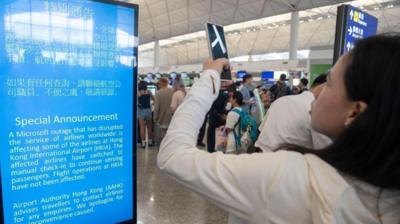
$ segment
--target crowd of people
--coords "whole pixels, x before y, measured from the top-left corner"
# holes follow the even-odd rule
[[[235,153],[252,152],[250,148],[254,145],[255,141],[251,140],[246,147],[242,147],[241,140],[246,138],[246,130],[242,130],[240,126],[243,121],[249,117],[254,118],[256,125],[253,124],[253,132],[259,133],[258,127],[267,116],[264,116],[271,106],[272,102],[284,96],[300,94],[307,92],[308,80],[303,78],[298,86],[289,87],[286,83],[287,79],[286,75],[282,74],[277,82],[269,88],[260,85],[256,87],[253,82],[253,76],[249,74],[243,77],[242,81],[233,83],[221,89],[217,98],[204,118],[204,122],[199,132],[197,146],[206,147],[208,152],[221,151],[225,153]],[[174,113],[183,102],[187,93],[186,86],[179,75],[174,79],[170,80],[164,77],[160,78],[157,83],[157,91],[154,96],[148,89],[149,83],[143,80],[138,83],[138,111],[139,129],[138,142],[142,148],[151,147],[161,142],[168,128]],[[243,126],[250,125],[245,123]]]
[[[170,85],[170,79],[163,77],[159,79],[157,86],[157,91],[154,96],[151,91],[148,90],[149,83],[141,79],[138,84],[138,113],[139,129],[138,142],[142,148],[150,147],[160,143],[168,128],[172,118],[173,114],[183,101],[186,95],[186,91],[185,86],[180,77],[174,78],[172,88]]]

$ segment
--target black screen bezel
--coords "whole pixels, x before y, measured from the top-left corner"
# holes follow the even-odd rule
[[[208,46],[209,51],[211,56],[213,60],[215,60],[219,58],[225,58],[229,59],[229,53],[227,48],[227,44],[224,29],[224,27],[220,25],[213,23],[206,23],[205,26],[206,26],[206,30]],[[218,56],[214,55],[211,45],[212,44],[211,42],[210,35],[211,35],[209,30],[214,24],[217,28],[222,29],[222,33],[221,33],[223,37],[222,38],[226,48],[226,56],[220,57],[216,57]]]
[[[345,37],[347,31],[346,28],[347,21],[348,15],[348,9],[349,5],[340,5],[337,10],[336,29],[335,35],[334,50],[333,63],[332,61],[333,66],[339,58],[343,53]]]
[[[133,84],[132,82],[133,95],[132,112],[133,110],[132,119],[132,134],[133,132],[132,141],[132,154],[134,163],[132,165],[132,171],[134,170],[136,171],[135,175],[132,179],[133,183],[132,183],[134,196],[133,205],[132,205],[135,209],[133,212],[133,217],[129,220],[124,220],[120,222],[121,224],[130,223],[137,223],[137,180],[136,182],[137,174],[137,169],[134,167],[137,163],[136,150],[134,150],[136,143],[136,139],[137,121],[136,123],[137,112],[136,108],[137,102],[137,92],[135,89],[137,85],[138,65],[138,46],[134,46],[134,51],[136,62],[135,66],[133,70]],[[138,29],[139,7],[137,4],[108,0],[86,0],[89,1],[116,5],[131,8],[136,12],[133,19],[135,23],[134,26],[134,36],[138,38]],[[1,171],[0,167],[0,211],[1,223],[5,223],[4,216],[4,211],[2,193]]]

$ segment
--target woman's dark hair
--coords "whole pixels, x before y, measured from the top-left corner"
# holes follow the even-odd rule
[[[236,83],[233,83],[226,88],[228,92],[234,93],[233,92],[237,91],[237,87]]]
[[[303,86],[307,86],[309,82],[308,79],[304,78],[303,78],[299,80],[301,81],[299,82],[301,82]]]
[[[327,78],[327,74],[323,73],[316,77],[311,85],[311,88],[313,88],[319,85],[326,83]]]
[[[247,75],[243,76],[243,83],[244,83],[249,79],[253,77],[251,74],[245,74]]]
[[[233,92],[233,96],[232,94],[233,99],[237,100],[236,101],[239,105],[240,106],[244,105],[243,98],[243,96],[241,92],[240,91],[237,91]]]
[[[146,91],[148,88],[148,83],[145,81],[140,81],[138,85],[138,90],[141,91]]]
[[[352,123],[331,145],[324,149],[316,151],[295,146],[289,146],[289,150],[305,153],[315,154],[341,172],[350,175],[368,183],[384,189],[400,190],[400,74],[400,34],[386,34],[371,37],[359,41],[349,55],[345,72],[344,82],[349,100],[366,102],[368,106],[366,110],[355,119]]]

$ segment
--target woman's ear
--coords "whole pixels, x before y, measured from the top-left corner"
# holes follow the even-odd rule
[[[346,119],[344,125],[347,128],[359,115],[365,111],[368,107],[367,103],[366,103],[362,101],[357,101],[356,103],[355,101],[352,107],[349,111]]]

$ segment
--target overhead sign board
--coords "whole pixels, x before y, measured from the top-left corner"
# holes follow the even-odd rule
[[[354,47],[356,42],[359,40],[376,34],[377,32],[378,19],[375,17],[352,6],[348,5],[343,5],[338,8],[336,30],[335,38],[334,57],[334,63],[341,55],[351,51]]]

